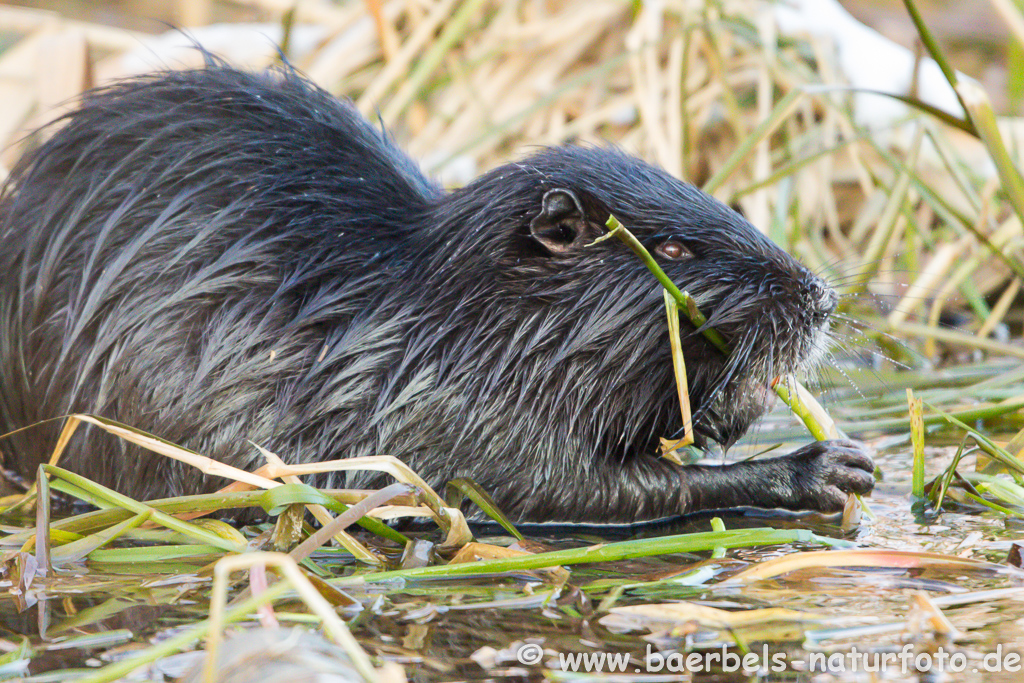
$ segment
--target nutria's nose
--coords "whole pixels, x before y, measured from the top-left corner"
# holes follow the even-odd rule
[[[838,303],[838,297],[834,289],[818,277],[811,275],[805,280],[804,289],[805,301],[812,316],[815,320],[823,321],[834,312]]]

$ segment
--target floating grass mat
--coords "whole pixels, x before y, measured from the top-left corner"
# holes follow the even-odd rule
[[[643,643],[644,634],[703,634],[697,653],[716,647],[749,652],[752,643],[764,641],[776,649],[799,633],[817,643],[853,637],[876,617],[851,611],[843,628],[819,609],[764,607],[750,591],[773,595],[766,581],[840,580],[854,586],[878,581],[872,571],[904,576],[891,600],[916,582],[933,592],[951,580],[950,589],[974,586],[979,602],[992,600],[991,587],[1003,587],[998,600],[1013,600],[1024,592],[1012,587],[1024,577],[1013,565],[911,550],[898,551],[857,548],[832,525],[822,535],[805,528],[727,528],[720,519],[694,523],[702,530],[588,545],[562,533],[557,541],[526,540],[472,484],[457,481],[446,501],[388,458],[366,458],[356,464],[392,471],[401,481],[378,491],[322,491],[297,483],[273,484],[266,468],[238,477],[270,488],[147,502],[132,500],[51,464],[41,466],[35,526],[8,526],[0,541],[8,590],[21,614],[48,614],[38,636],[11,650],[5,662],[15,668],[46,660],[57,652],[102,653],[110,664],[62,671],[62,680],[113,681],[130,674],[154,677],[176,662],[188,680],[217,680],[253,657],[245,642],[269,642],[256,667],[296,672],[312,666],[330,666],[360,680],[402,680],[403,657],[379,638],[380,618],[416,624],[473,622],[475,615],[498,615],[514,633],[538,633],[523,613],[602,626],[603,647],[627,654]],[[930,484],[935,508],[977,498],[995,511],[1023,489],[989,471],[960,477],[975,487],[954,501],[948,471]],[[67,424],[87,422],[150,449],[203,468],[215,467],[202,457],[126,426],[79,414]],[[535,660],[522,641],[500,640],[521,665],[550,664],[581,648],[550,632],[543,639],[555,648]],[[500,521],[487,531],[492,537],[473,539],[454,500],[466,496]],[[196,514],[259,505],[271,521],[243,529]],[[375,517],[392,517],[396,500],[435,527],[405,534],[374,522]],[[98,506],[102,509],[51,521],[50,489]],[[142,627],[109,629],[111,624],[132,623],[131,614],[142,605],[160,606],[164,616]],[[1023,469],[1005,450],[972,430],[979,443],[991,446],[992,462]],[[474,667],[501,672],[499,664],[483,656],[493,647],[474,640]],[[337,514],[316,531],[302,522],[303,513],[315,509]],[[314,658],[278,657],[292,640],[307,643]],[[950,623],[940,606],[918,597],[933,623]],[[952,626],[929,636],[953,643],[963,635]],[[875,633],[898,633],[909,626],[897,619]],[[277,466],[273,477],[291,478],[290,468]],[[90,595],[89,604],[67,609],[82,594]],[[154,639],[154,645],[138,649],[138,638]],[[454,669],[439,665],[436,679]],[[325,629],[325,639],[311,634],[315,628]],[[476,638],[496,638],[487,629]],[[351,465],[343,460],[323,467]]]
[[[325,493],[299,484],[277,485],[266,479],[269,490],[245,502],[261,505],[275,522],[272,532],[250,539],[231,526],[215,520],[184,520],[200,508],[213,512],[242,504],[241,491],[148,504],[119,494],[54,465],[40,465],[35,528],[5,535],[0,544],[7,547],[4,569],[23,610],[60,596],[82,591],[81,568],[86,564],[101,574],[116,575],[118,564],[134,575],[149,575],[143,583],[146,598],[161,602],[211,600],[212,616],[142,651],[92,673],[83,672],[64,680],[112,681],[189,647],[205,636],[207,656],[203,660],[201,680],[217,680],[222,633],[225,623],[249,618],[291,589],[317,617],[362,680],[402,679],[401,667],[385,662],[374,665],[334,610],[362,609],[360,601],[337,589],[374,585],[404,586],[405,581],[454,579],[467,576],[512,576],[529,572],[554,586],[564,586],[570,577],[567,565],[615,562],[651,556],[792,543],[835,545],[843,543],[802,530],[753,529],[680,535],[547,552],[528,551],[471,542],[471,536],[453,535],[462,511],[447,505],[413,474],[397,467],[400,478],[417,481],[422,488],[399,483],[376,492]],[[414,505],[429,499],[428,505],[409,514],[434,518],[443,529],[439,541],[418,540],[437,550],[426,554],[414,552],[417,542],[374,522],[372,515],[414,491]],[[190,452],[124,426],[82,415],[71,417],[60,441],[66,443],[75,425],[86,421],[162,454],[227,476],[232,473]],[[81,611],[47,627],[50,634],[86,629],[131,609],[133,600],[111,598],[88,618]],[[50,523],[50,488],[106,509]],[[352,562],[341,571],[349,576],[328,583],[319,578],[333,576],[332,553],[314,554],[334,537]],[[341,514],[313,533],[294,512],[326,508]],[[229,608],[225,607],[231,571],[249,568],[249,586]],[[63,647],[82,649],[114,645],[133,636],[122,632],[115,638],[72,642],[58,638]],[[105,585],[93,583],[88,590],[93,595],[136,592],[114,578]],[[48,649],[46,645],[18,648],[18,662],[24,663]],[[370,537],[338,536],[361,519]],[[517,533],[484,496],[479,503],[513,533]],[[263,574],[267,566],[278,567],[283,579],[272,586]],[[392,468],[392,458],[363,459],[364,466]],[[350,508],[338,502],[334,497],[363,497]],[[388,569],[369,573],[357,569],[360,562]],[[270,610],[259,613],[262,622],[279,623]],[[460,486],[459,491],[477,499],[473,486]],[[260,550],[293,546],[288,554]],[[214,574],[212,597],[208,597],[211,566]],[[164,509],[188,509],[189,513],[168,514]],[[260,476],[239,476],[256,485]],[[144,587],[163,586],[154,592]]]

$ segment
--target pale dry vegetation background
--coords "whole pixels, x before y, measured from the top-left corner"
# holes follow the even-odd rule
[[[1020,335],[1021,222],[1007,204],[981,144],[929,117],[916,114],[916,123],[861,130],[845,94],[805,91],[805,86],[844,84],[831,40],[817,36],[780,36],[767,0],[669,0],[633,4],[619,0],[373,0],[339,3],[326,0],[181,0],[172,3],[133,0],[121,2],[31,2],[0,7],[0,144],[0,168],[5,172],[34,137],[24,136],[88,87],[149,70],[199,65],[202,57],[188,45],[191,39],[236,65],[259,69],[277,63],[279,43],[290,62],[332,93],[352,99],[363,114],[381,120],[428,171],[454,186],[537,145],[567,142],[613,142],[700,186],[712,179],[713,194],[742,210],[752,222],[809,264],[843,286],[848,311],[868,323],[870,336],[893,332],[932,359],[976,347],[1008,353],[1002,343]],[[1019,49],[1010,27],[989,1],[934,2],[919,4],[956,66],[981,81],[1000,112],[1019,111]],[[859,17],[914,50],[915,32],[900,1],[843,3]],[[766,139],[751,136],[789,93],[800,90]],[[940,321],[957,323],[955,332],[937,330]]]

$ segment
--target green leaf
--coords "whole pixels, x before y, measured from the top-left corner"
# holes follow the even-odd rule
[[[348,510],[349,506],[339,502],[317,489],[308,485],[299,483],[290,483],[264,491],[260,503],[270,516],[279,515],[285,509],[292,504],[313,505],[321,505],[336,514],[340,514]],[[368,517],[363,517],[357,523],[366,530],[376,535],[393,541],[402,545],[406,544],[409,539],[402,534],[376,519]]]
[[[472,480],[465,478],[458,478],[448,482],[445,497],[449,507],[457,508],[461,506],[463,496],[469,499],[475,504],[490,518],[499,524],[510,534],[520,541],[524,538],[503,513],[488,493]]]

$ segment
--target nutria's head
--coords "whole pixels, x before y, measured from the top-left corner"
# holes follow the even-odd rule
[[[442,271],[454,261],[479,270],[475,277],[498,286],[485,299],[518,321],[506,353],[542,369],[531,374],[546,386],[521,391],[534,397],[552,391],[564,400],[573,400],[572,417],[583,429],[587,415],[601,415],[596,426],[621,440],[653,440],[680,427],[661,287],[639,259],[617,239],[592,243],[607,232],[603,224],[613,213],[646,247],[679,287],[693,295],[712,326],[724,335],[733,352],[727,358],[707,342],[684,317],[681,327],[697,436],[729,446],[766,410],[774,395],[767,385],[776,377],[799,370],[820,359],[826,346],[829,318],[838,303],[834,290],[759,232],[737,212],[669,174],[615,149],[570,146],[543,150],[521,162],[495,170],[451,197],[449,211],[474,228],[435,264]],[[592,403],[580,398],[581,394],[594,395]]]

